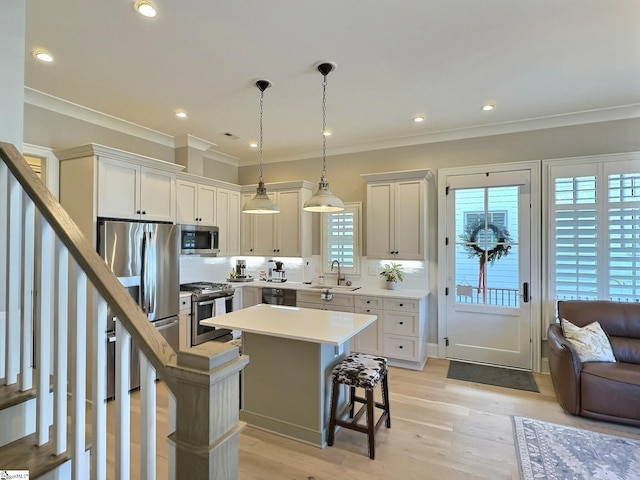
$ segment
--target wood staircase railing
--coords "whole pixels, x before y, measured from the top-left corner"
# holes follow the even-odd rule
[[[116,349],[116,436],[114,458],[108,459],[115,464],[114,479],[155,479],[155,371],[170,389],[172,402],[170,424],[175,430],[168,439],[171,449],[168,478],[211,479],[237,479],[238,434],[243,425],[238,419],[239,373],[249,360],[239,355],[236,347],[211,342],[177,354],[153,326],[66,212],[32,170],[14,146],[0,142],[0,256],[6,246],[6,262],[0,261],[0,283],[4,280],[5,289],[0,295],[0,359],[0,385],[17,385],[19,393],[35,390],[35,405],[23,408],[25,430],[13,435],[22,437],[28,433],[28,424],[34,424],[36,445],[53,447],[53,455],[71,459],[61,478],[107,479],[107,411],[105,401],[106,328],[107,306],[117,315]],[[129,367],[129,344],[132,340],[141,352],[141,385],[140,389],[141,433],[140,471],[132,473],[130,464]],[[0,470],[22,465],[13,448],[10,459],[1,447],[0,452]],[[91,434],[91,447],[86,454],[87,423]],[[87,397],[91,403],[90,415],[87,419]],[[16,438],[0,438],[6,444]]]

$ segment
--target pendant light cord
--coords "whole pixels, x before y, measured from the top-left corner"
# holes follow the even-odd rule
[[[323,162],[322,175],[323,179],[326,178],[326,136],[327,138],[326,131],[326,96],[327,78],[325,74],[323,77],[323,99],[322,104],[323,126],[322,134],[323,138],[322,151]]]
[[[259,144],[260,166],[259,179],[260,183],[263,183],[263,113],[264,93],[261,89],[260,100],[260,106],[259,129]]]

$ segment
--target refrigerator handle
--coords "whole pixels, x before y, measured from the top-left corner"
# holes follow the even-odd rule
[[[147,286],[148,274],[147,272],[148,268],[148,233],[144,231],[142,236],[141,261],[141,307],[143,311],[148,314],[149,299],[148,298],[148,284]]]
[[[156,270],[157,260],[157,233],[155,230],[149,233],[147,264],[146,266],[147,272],[147,277],[145,280],[147,289],[148,305],[148,313],[151,314],[155,313],[156,299],[156,291],[157,289],[156,280],[158,273]]]

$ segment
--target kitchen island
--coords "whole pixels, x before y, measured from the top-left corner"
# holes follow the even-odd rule
[[[202,321],[203,325],[242,330],[242,353],[251,357],[242,374],[242,394],[240,419],[253,426],[323,448],[326,444],[330,405],[331,370],[349,351],[349,342],[352,337],[377,320],[376,315],[329,311],[294,307],[261,304]]]

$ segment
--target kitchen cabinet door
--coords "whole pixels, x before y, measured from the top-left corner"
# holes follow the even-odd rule
[[[176,185],[177,192],[176,213],[176,223],[181,224],[196,224],[198,216],[197,211],[197,202],[198,186],[196,183],[187,181],[177,180]]]
[[[275,230],[274,255],[293,257],[302,256],[301,219],[302,206],[300,190],[290,190],[277,192],[277,202],[281,210],[279,214],[275,215]]]
[[[367,187],[367,240],[367,258],[417,260],[426,260],[425,226],[426,222],[426,180],[422,178],[383,182],[369,183]]]
[[[98,215],[104,217],[134,219],[139,219],[140,215],[139,207],[140,203],[139,196],[140,186],[140,167],[132,163],[101,159],[98,165]]]
[[[140,167],[140,202],[141,220],[174,222],[175,217],[175,175],[167,172],[146,167]]]
[[[146,167],[127,162],[110,159],[100,159],[98,170],[98,215],[104,217],[135,219],[154,221],[174,221],[175,215],[174,205],[175,201],[175,174],[168,172]]]
[[[216,226],[216,213],[215,209],[216,199],[216,187],[183,180],[177,180],[176,222],[180,224],[195,225]]]
[[[238,255],[240,251],[240,192],[219,188],[218,187],[216,195],[216,218],[219,229],[219,251],[218,256],[227,256]]]
[[[254,214],[249,214],[241,213],[241,225],[240,250],[242,255],[256,255],[255,250],[255,234],[254,236],[255,227]],[[241,195],[241,209],[244,204],[253,198],[254,193],[246,193]]]

